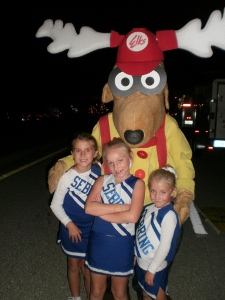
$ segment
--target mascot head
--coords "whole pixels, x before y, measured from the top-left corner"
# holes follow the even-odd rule
[[[116,65],[110,74],[108,79],[108,83],[104,86],[102,96],[102,102],[106,103],[114,100],[113,117],[114,124],[121,138],[131,147],[139,147],[147,143],[152,138],[162,122],[165,112],[165,107],[169,110],[168,97],[167,78],[162,61],[164,60],[163,52],[159,46],[156,36],[148,30],[144,28],[135,28],[125,36],[119,45],[118,50]]]

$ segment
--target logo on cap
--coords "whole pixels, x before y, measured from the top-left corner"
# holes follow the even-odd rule
[[[137,52],[141,51],[147,47],[148,43],[148,38],[146,34],[142,32],[137,31],[130,34],[127,39],[126,44],[129,50],[130,49],[132,51]]]

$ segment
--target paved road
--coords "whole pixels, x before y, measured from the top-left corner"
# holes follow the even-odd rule
[[[40,160],[35,164],[31,164],[25,168],[6,177],[1,177],[0,184],[0,212],[1,228],[0,232],[1,248],[1,262],[0,281],[1,285],[0,300],[26,300],[30,299],[57,300],[67,299],[70,294],[67,282],[66,267],[66,259],[61,250],[56,244],[56,238],[58,226],[58,222],[49,208],[50,197],[46,184],[46,176],[48,168],[62,153]],[[169,280],[169,292],[173,300],[225,300],[225,287],[224,283],[225,273],[225,235],[216,233],[209,223],[203,222],[205,228],[208,233],[206,237],[198,238],[193,230],[190,220],[185,223],[184,236],[170,273]],[[196,171],[196,197],[195,204],[200,205],[213,205],[224,206],[224,175],[223,170],[225,163],[225,152],[219,152],[218,154],[204,155],[200,158],[194,160]],[[131,300],[137,299],[131,287]]]

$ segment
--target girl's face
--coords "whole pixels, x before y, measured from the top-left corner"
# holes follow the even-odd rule
[[[129,155],[125,150],[118,148],[111,148],[113,149],[108,149],[106,154],[105,157],[105,161],[107,165],[110,172],[115,175],[116,181],[117,183],[121,182],[130,176],[130,165],[133,159],[133,152]]]
[[[87,141],[76,139],[73,144],[73,149],[71,152],[72,155],[76,163],[76,167],[77,171],[85,172],[89,170],[91,168],[93,161],[93,160],[97,155],[99,153],[95,149],[92,142],[91,141]]]
[[[169,204],[170,204],[171,201],[176,191],[176,188],[172,188],[171,185],[163,181],[157,181],[153,180],[151,183],[150,188],[150,197],[153,202],[157,208],[161,208]]]

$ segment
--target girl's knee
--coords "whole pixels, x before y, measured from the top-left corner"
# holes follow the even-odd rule
[[[75,273],[75,272],[79,272],[80,270],[79,260],[74,259],[70,258],[68,260],[68,270]]]
[[[126,299],[127,293],[127,289],[120,290],[112,288],[112,292],[115,299]]]
[[[105,291],[105,289],[92,289],[91,291],[91,295],[95,298],[102,298],[103,299]]]

